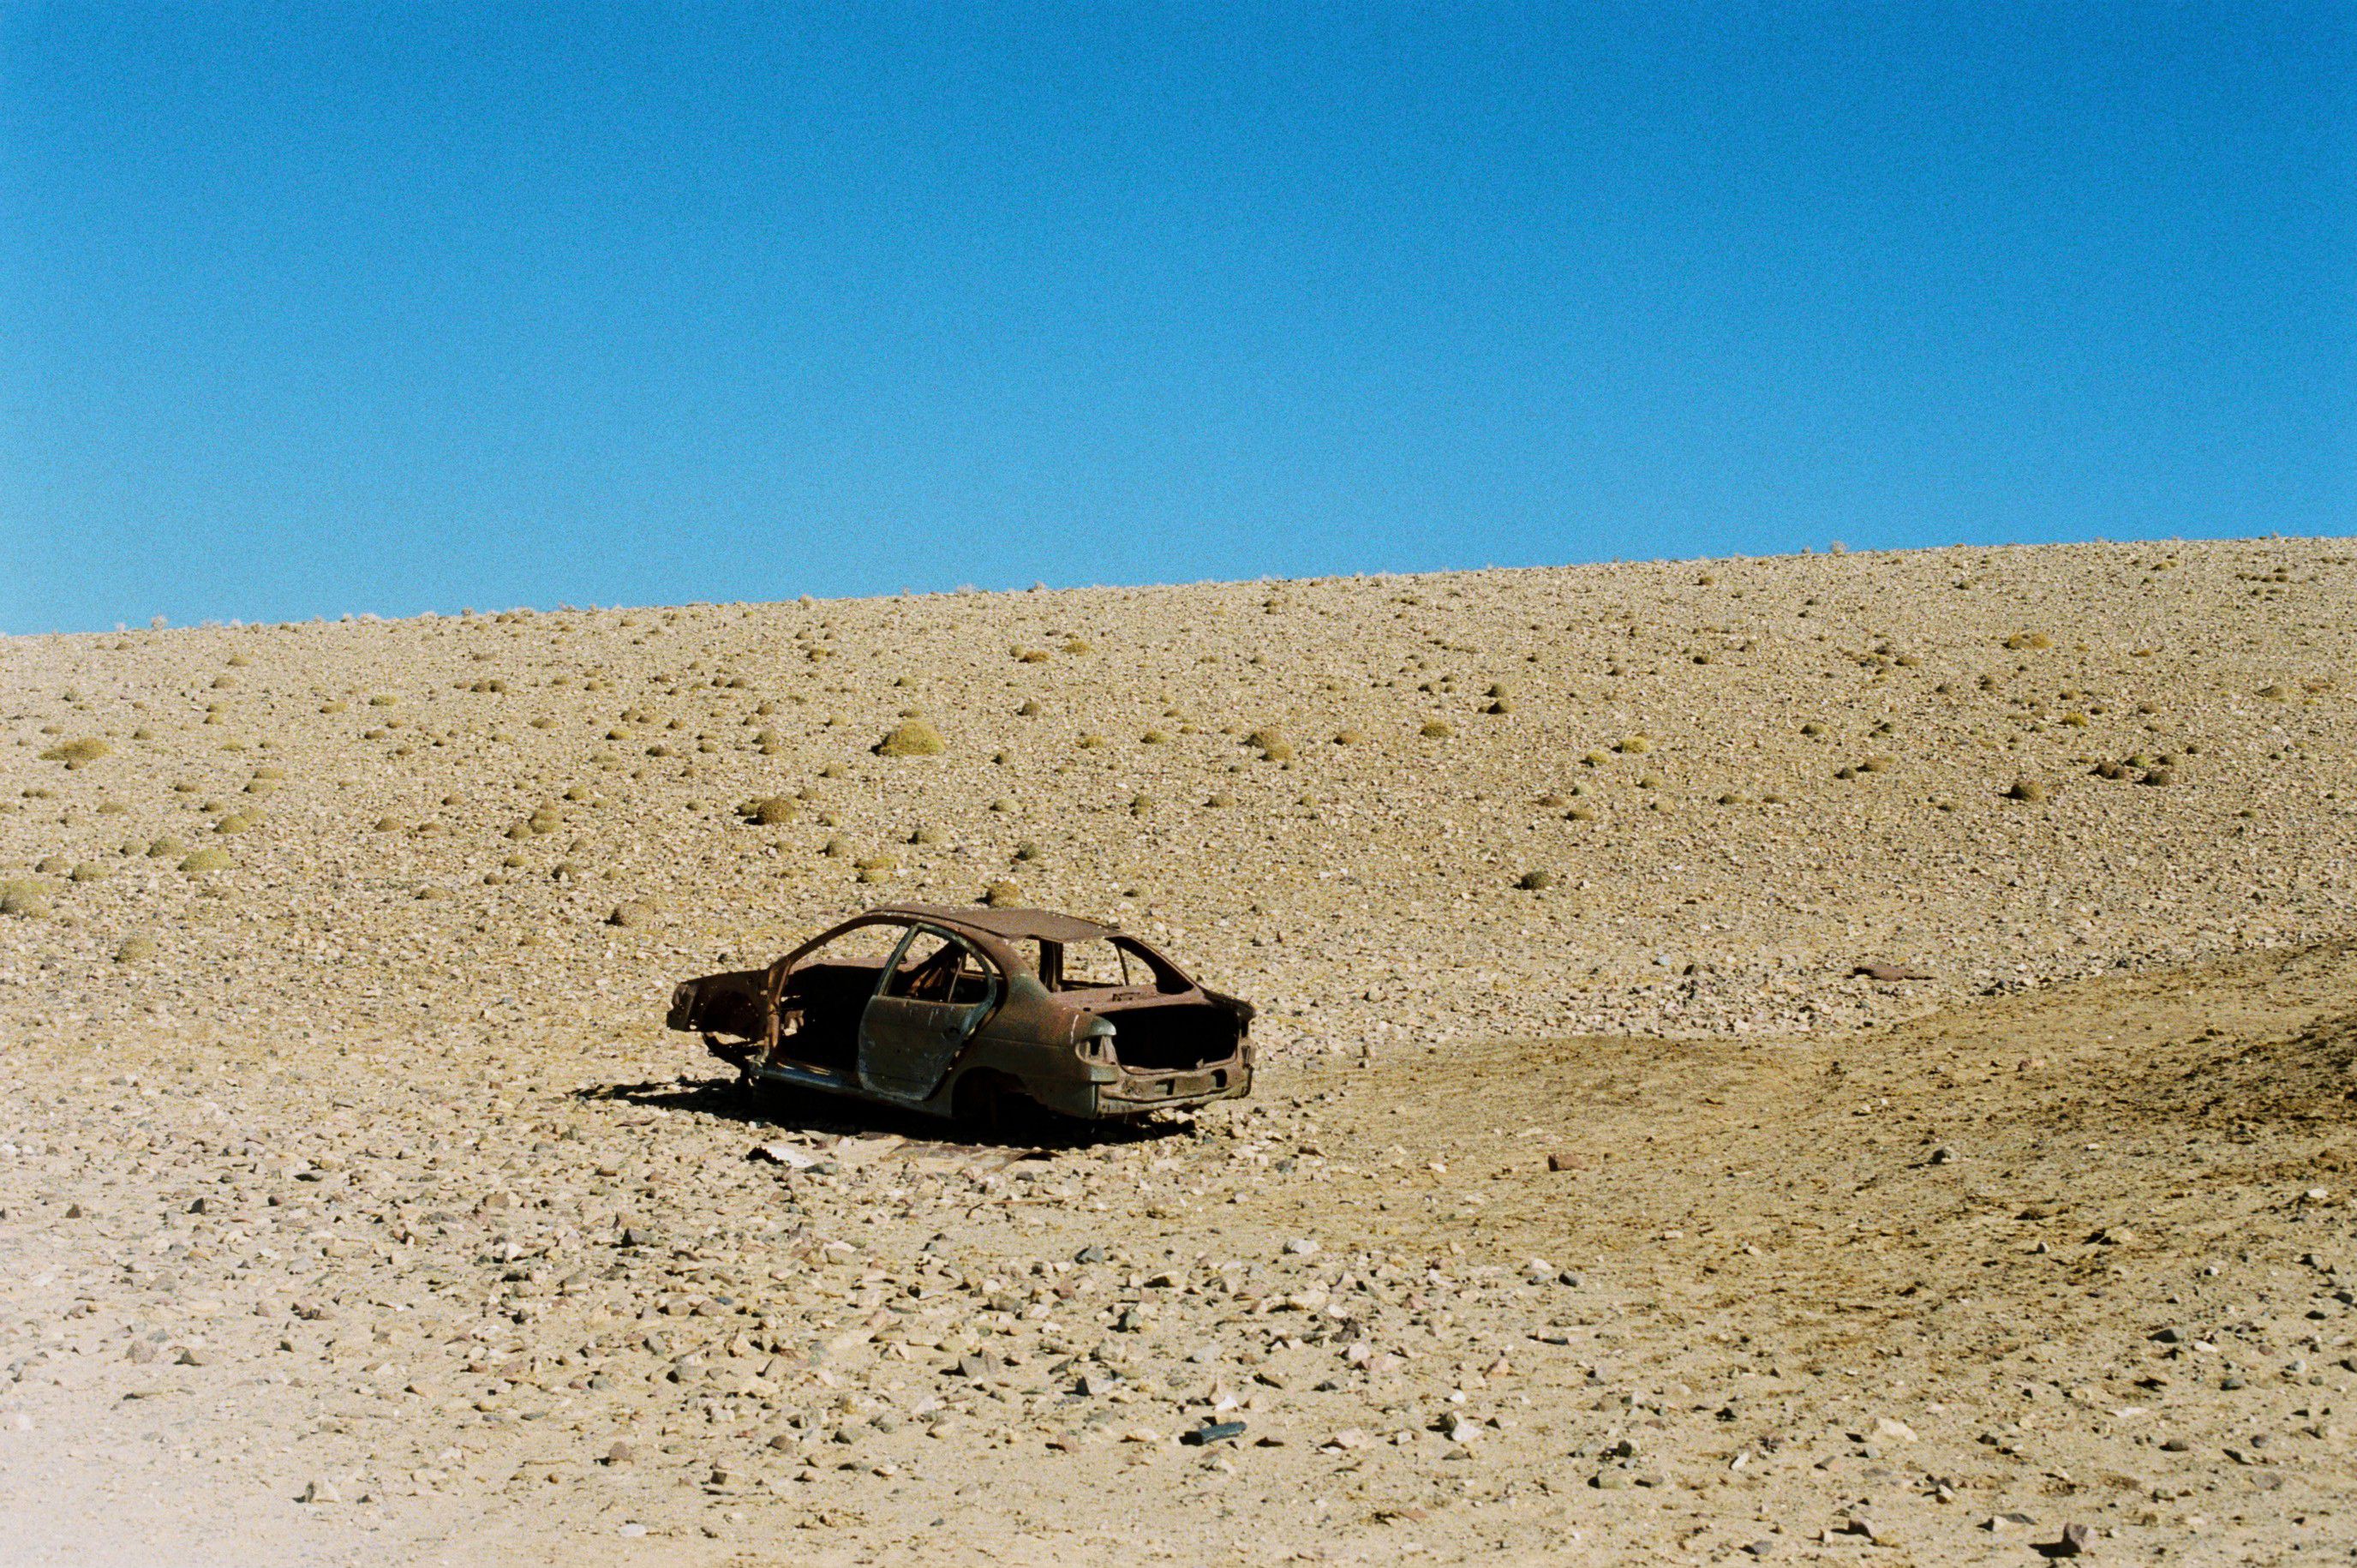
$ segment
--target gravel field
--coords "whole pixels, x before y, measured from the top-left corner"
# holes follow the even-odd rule
[[[48,1563],[1686,1561],[2038,1562],[2069,1538],[2102,1561],[2350,1561],[2357,1153],[2357,542],[2274,540],[1824,555],[1437,575],[177,629],[0,640],[0,1034],[16,1080],[0,1128],[0,1561]],[[754,1100],[660,1016],[675,979],[759,961],[872,902],[969,903],[1003,880],[1027,903],[1120,922],[1263,1010],[1255,1098],[1125,1131],[999,1139],[827,1101]],[[888,734],[920,720],[938,755],[877,755]],[[806,1171],[746,1157],[778,1141],[820,1162]]]

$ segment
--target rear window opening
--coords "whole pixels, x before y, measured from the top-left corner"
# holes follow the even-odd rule
[[[1067,943],[1042,940],[1020,943],[1044,986],[1053,992],[1150,988],[1160,993],[1175,994],[1192,993],[1194,986],[1166,961],[1129,939],[1116,937]]]

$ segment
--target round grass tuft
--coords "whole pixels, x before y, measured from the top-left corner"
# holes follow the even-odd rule
[[[95,736],[79,738],[51,746],[39,753],[39,760],[61,762],[70,770],[78,769],[111,754],[112,748],[106,741]]]
[[[929,722],[920,718],[909,718],[896,725],[872,750],[879,757],[897,757],[941,755],[947,750],[946,742],[936,728]]]

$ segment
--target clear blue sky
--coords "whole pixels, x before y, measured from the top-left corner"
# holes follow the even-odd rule
[[[2357,6],[2250,4],[1497,6],[137,5],[0,5],[0,628],[12,631],[194,620],[1169,580],[1994,541],[2357,531]]]

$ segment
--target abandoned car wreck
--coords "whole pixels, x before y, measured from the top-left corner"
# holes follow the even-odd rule
[[[909,905],[876,908],[830,929],[765,968],[705,975],[675,987],[666,1022],[672,1029],[700,1033],[709,1051],[736,1066],[750,1084],[774,1083],[843,1094],[983,1122],[1025,1102],[1075,1119],[1121,1119],[1247,1095],[1253,1074],[1250,1004],[1202,987],[1150,944],[1108,925],[1043,910]]]

